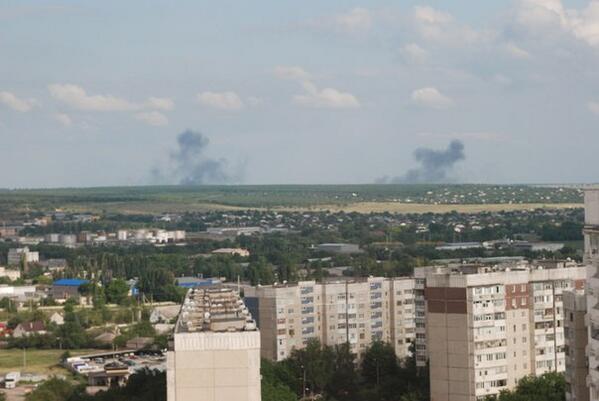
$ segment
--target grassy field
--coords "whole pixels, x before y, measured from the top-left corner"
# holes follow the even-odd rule
[[[583,208],[583,204],[573,203],[552,204],[534,203],[512,204],[430,204],[406,203],[383,202],[363,202],[344,205],[327,205],[317,206],[307,209],[298,208],[301,210],[322,210],[350,212],[365,213],[380,213],[384,212],[397,213],[412,213],[416,214],[425,213],[447,213],[455,211],[461,213],[473,213],[522,210],[543,209]],[[292,207],[286,210],[294,210]]]
[[[0,190],[0,218],[28,214],[32,211],[47,211],[57,209],[72,211],[101,213],[150,214],[168,212],[253,209],[340,210],[363,212],[379,211],[412,212],[445,211],[458,210],[458,206],[464,205],[468,211],[525,209],[529,207],[559,205],[566,208],[583,202],[581,188],[569,186],[495,185],[452,184],[424,185],[417,184],[383,185],[364,185],[252,185],[226,186],[163,186],[46,189],[18,190]]]
[[[24,365],[24,351],[21,349],[2,349],[0,352],[0,374],[4,374],[11,371],[16,371],[29,372],[41,374],[64,374],[66,371],[58,365],[61,355],[66,351],[53,349],[47,350],[39,350],[33,349],[25,351],[25,368]],[[97,350],[70,350],[70,354],[74,356],[88,353],[97,352]]]
[[[127,202],[96,204],[65,204],[63,210],[74,212],[83,212],[102,213],[106,212],[124,214],[149,214],[216,211],[253,210],[266,210],[295,212],[310,211],[320,211],[370,213],[380,213],[384,212],[397,213],[446,213],[454,211],[462,213],[473,213],[540,209],[554,209],[583,208],[583,203],[540,203],[504,204],[435,204],[388,202],[360,202],[340,204],[320,204],[309,206],[292,206],[254,207],[234,206],[218,204],[175,202],[165,202],[147,201],[145,202]]]

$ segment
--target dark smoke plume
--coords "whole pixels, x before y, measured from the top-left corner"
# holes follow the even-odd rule
[[[211,158],[206,155],[206,150],[209,144],[209,140],[203,133],[187,130],[178,135],[177,140],[177,149],[170,154],[170,170],[165,173],[161,173],[155,168],[152,172],[155,181],[170,182],[174,181],[181,185],[225,184],[239,181],[238,177],[234,177],[229,171],[229,165],[227,160],[223,158],[215,159]]]
[[[458,140],[453,140],[445,150],[436,150],[428,148],[419,148],[415,150],[414,155],[415,160],[420,163],[420,167],[408,170],[404,176],[388,178],[384,177],[376,180],[380,183],[441,183],[449,181],[448,174],[457,162],[465,159],[464,144]]]

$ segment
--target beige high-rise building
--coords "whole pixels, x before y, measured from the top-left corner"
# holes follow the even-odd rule
[[[363,279],[318,283],[314,281],[303,281],[296,284],[254,287],[245,289],[245,301],[256,320],[260,329],[263,357],[273,360],[282,360],[289,357],[293,349],[301,349],[312,339],[317,339],[322,343],[330,346],[348,342],[353,352],[359,355],[375,340],[384,341],[394,345],[398,357],[404,358],[410,355],[410,347],[416,338],[415,313],[415,278],[369,278]]]
[[[585,324],[586,306],[586,297],[583,291],[567,291],[563,293],[564,321],[565,358],[566,366],[565,372],[566,388],[566,401],[589,401],[589,389],[586,384],[586,379],[588,374],[587,357],[585,353],[588,340],[587,328]]]
[[[551,371],[565,371],[562,292],[568,290],[584,288],[585,268],[566,262],[545,263],[544,267],[534,265],[509,268],[468,266],[451,272],[434,273],[427,275],[425,294],[427,305],[427,336],[430,367],[431,401],[470,401],[481,400],[490,395],[498,394],[501,390],[514,388],[519,380],[529,374],[537,375]]]
[[[588,340],[588,369],[587,384],[590,390],[590,400],[595,401],[599,401],[599,285],[599,188],[585,190],[585,208],[584,237],[585,247],[584,258],[585,262],[588,266],[587,271],[587,284],[586,293]]]
[[[260,368],[260,336],[255,323],[237,292],[230,289],[219,287],[209,287],[204,289],[190,289],[186,297],[176,324],[172,349],[167,352],[167,401],[261,401]]]

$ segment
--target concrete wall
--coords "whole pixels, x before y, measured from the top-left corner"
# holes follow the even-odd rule
[[[167,353],[167,365],[168,401],[261,401],[260,372],[260,335],[258,331],[252,332],[218,333],[211,332],[175,334],[174,352]]]

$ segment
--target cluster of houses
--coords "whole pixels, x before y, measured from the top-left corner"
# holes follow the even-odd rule
[[[20,323],[11,330],[6,322],[0,322],[0,340],[10,337],[17,338],[22,338],[34,335],[43,335],[48,333],[48,327],[44,321],[40,320],[35,320],[31,321]],[[48,319],[48,324],[53,324],[60,326],[64,324],[64,318],[62,314],[58,312],[54,312]]]

